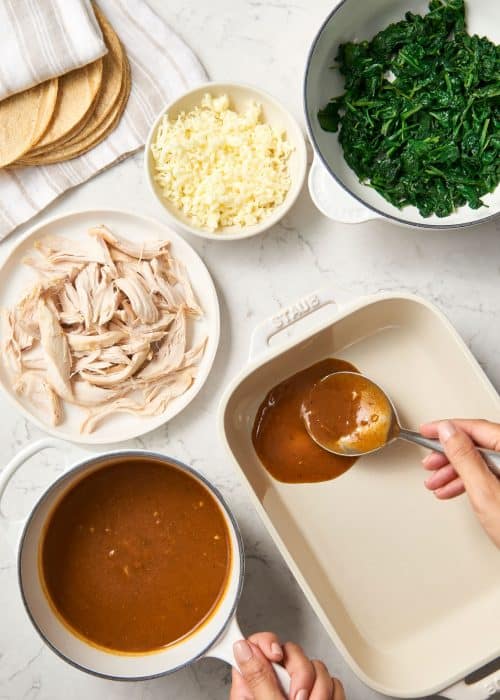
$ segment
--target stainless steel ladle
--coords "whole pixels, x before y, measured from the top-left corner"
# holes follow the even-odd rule
[[[306,403],[303,404],[302,414],[306,428],[310,436],[321,448],[340,456],[357,457],[378,452],[389,444],[399,439],[414,443],[434,451],[444,454],[444,450],[439,440],[422,437],[420,433],[406,429],[401,426],[395,406],[382,388],[372,380],[357,373],[345,371],[335,373],[326,377],[314,386],[310,394],[307,405],[310,407],[314,398],[314,392],[320,390],[325,391],[329,379],[335,377],[336,390],[337,392],[345,374],[345,386],[347,391],[354,378],[358,387],[363,383],[363,389],[376,399],[379,413],[386,411],[386,415],[378,416],[388,428],[377,446],[371,449],[357,449],[352,446],[357,444],[355,440],[335,441],[335,447],[324,441],[325,432],[317,430],[320,423],[310,410],[306,408]],[[496,476],[500,476],[500,452],[477,447],[490,469]],[[363,431],[378,430],[379,423],[377,419],[377,424],[370,426],[369,421]],[[332,406],[334,400],[332,391]]]

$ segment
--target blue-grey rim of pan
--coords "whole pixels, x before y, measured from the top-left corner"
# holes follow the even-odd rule
[[[203,483],[224,510],[229,519],[234,530],[240,559],[239,580],[234,602],[219,630],[213,637],[208,645],[187,661],[171,669],[156,674],[145,676],[123,677],[98,672],[87,668],[70,659],[51,643],[40,628],[32,615],[26,600],[22,583],[21,568],[21,554],[26,533],[33,517],[40,506],[48,496],[49,491],[62,482],[68,475],[68,470],[54,481],[37,501],[24,525],[17,558],[17,571],[19,587],[24,608],[33,626],[47,646],[60,658],[75,668],[95,677],[124,682],[152,680],[172,674],[188,666],[204,656],[222,636],[236,612],[242,591],[245,571],[245,558],[243,542],[239,526],[230,508],[217,488],[205,477],[197,471],[175,459],[159,453],[145,450],[117,450],[87,459],[79,464],[77,472],[90,465],[101,462],[110,458],[120,456],[126,457],[130,456],[147,457],[170,463],[187,472]]]
[[[341,2],[330,12],[321,25],[313,40],[307,56],[306,67],[303,82],[303,103],[306,123],[309,137],[313,145],[315,153],[317,154],[327,171],[333,178],[345,191],[362,205],[384,218],[397,222],[406,226],[431,230],[440,230],[466,228],[480,225],[493,220],[499,216],[500,212],[496,212],[481,219],[474,221],[457,224],[429,224],[409,221],[405,219],[382,211],[376,207],[366,202],[359,196],[348,188],[336,175],[330,167],[319,146],[315,138],[311,122],[309,118],[306,92],[311,63],[311,59],[319,39],[325,28],[340,9],[344,5],[351,0],[341,0]]]

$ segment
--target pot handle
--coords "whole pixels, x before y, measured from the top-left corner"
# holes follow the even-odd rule
[[[234,616],[221,636],[205,655],[207,657],[211,657],[219,659],[238,669],[238,666],[234,657],[233,648],[233,644],[245,638],[235,617]],[[273,668],[282,689],[287,698],[290,690],[291,678],[285,668],[276,663],[272,663]]]
[[[331,291],[325,289],[321,289],[313,293],[306,295],[294,303],[284,308],[280,312],[257,325],[252,334],[250,344],[249,359],[252,360],[267,350],[272,337],[305,317],[314,313],[319,309],[331,303],[335,308],[337,304],[332,295]]]
[[[17,548],[22,530],[26,521],[25,519],[17,520],[12,520],[6,517],[1,508],[1,501],[8,484],[15,473],[30,457],[45,449],[52,448],[64,447],[65,443],[59,440],[52,438],[45,438],[28,445],[17,453],[7,465],[3,469],[0,473],[0,525],[7,539],[15,552]]]
[[[468,684],[463,680],[444,690],[439,692],[439,696],[451,700],[486,700],[500,691],[500,668],[494,671],[475,683]]]
[[[314,203],[321,213],[325,216],[340,223],[355,224],[384,218],[371,209],[365,206],[347,192],[329,173],[315,154],[308,178],[309,192]]]

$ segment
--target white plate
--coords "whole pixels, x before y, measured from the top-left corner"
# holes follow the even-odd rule
[[[154,429],[170,420],[189,404],[199,391],[207,378],[214,360],[220,336],[220,312],[215,287],[205,264],[187,242],[166,226],[155,220],[129,212],[99,209],[76,212],[47,220],[29,230],[12,251],[0,268],[0,294],[1,306],[10,308],[17,302],[22,294],[37,278],[37,272],[21,263],[22,259],[32,251],[36,240],[48,234],[78,239],[84,239],[88,229],[102,223],[122,237],[139,242],[149,239],[170,239],[172,254],[185,264],[195,293],[204,311],[204,318],[194,324],[194,344],[207,334],[208,341],[195,381],[188,391],[171,402],[164,413],[158,416],[144,417],[126,414],[118,414],[105,419],[93,432],[87,435],[80,434],[79,427],[85,415],[84,410],[65,403],[65,421],[55,428],[41,419],[42,412],[31,406],[29,401],[16,395],[11,386],[10,372],[0,364],[0,386],[10,400],[23,415],[44,430],[60,438],[76,442],[92,444],[107,444],[137,437]]]

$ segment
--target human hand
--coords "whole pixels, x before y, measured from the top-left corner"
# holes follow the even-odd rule
[[[425,481],[425,486],[441,499],[450,499],[466,492],[472,507],[479,521],[493,542],[500,548],[500,481],[488,468],[475,445],[500,452],[500,424],[482,420],[457,420],[451,421],[445,420],[421,425],[421,434],[429,438],[439,438],[446,454],[432,453],[423,460],[424,467],[433,472]]]
[[[320,661],[308,659],[300,647],[292,642],[281,645],[276,635],[268,631],[252,635],[246,640],[241,640],[234,645],[234,654],[240,670],[232,669],[232,685],[229,700],[282,700],[287,697],[292,700],[346,700],[342,684],[338,680],[331,677],[325,665]],[[280,663],[285,667],[291,678],[290,691],[288,697],[282,691],[270,662]]]

